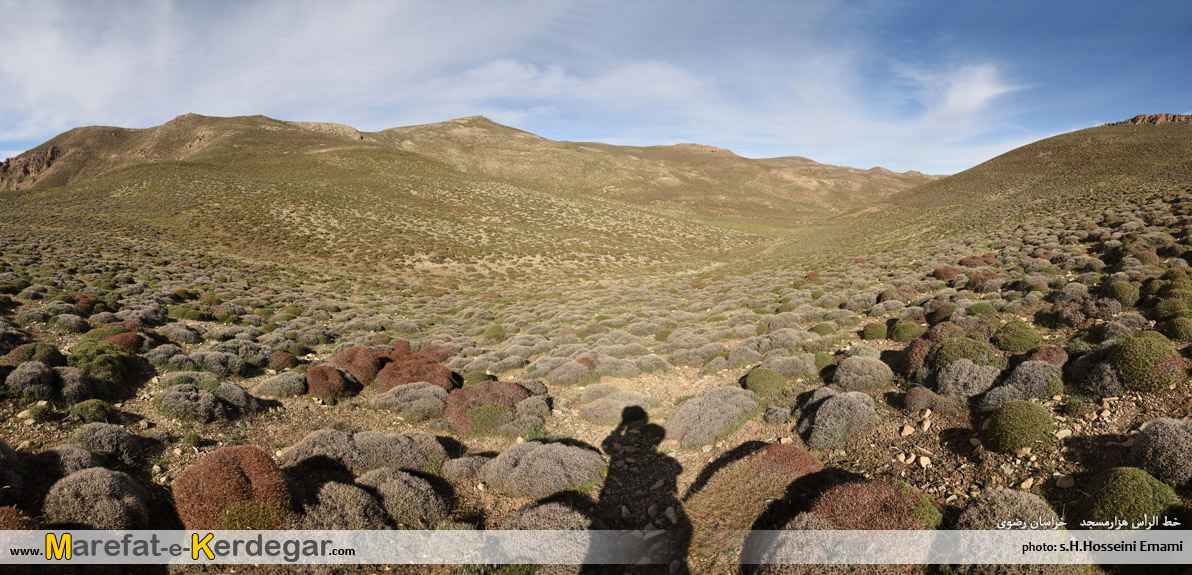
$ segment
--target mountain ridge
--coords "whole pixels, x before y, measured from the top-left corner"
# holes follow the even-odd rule
[[[0,166],[0,220],[9,225],[85,230],[188,245],[243,257],[309,261],[373,269],[450,271],[451,266],[485,266],[504,271],[589,270],[602,267],[673,272],[769,258],[801,258],[813,253],[850,253],[1010,225],[1062,211],[1095,208],[1144,194],[1188,188],[1192,178],[1192,122],[1145,120],[1091,128],[1040,140],[946,178],[826,165],[798,156],[754,160],[703,144],[635,147],[551,140],[477,116],[367,133],[345,125],[280,121],[259,115],[223,118],[184,114],[154,128],[87,127],[70,130]]]

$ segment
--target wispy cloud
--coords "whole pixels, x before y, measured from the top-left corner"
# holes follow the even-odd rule
[[[1014,126],[1013,97],[1026,89],[1015,78],[1014,64],[990,58],[956,58],[946,63],[901,59],[876,40],[846,35],[831,27],[858,14],[856,6],[825,2],[807,10],[787,10],[781,2],[743,16],[710,3],[651,3],[614,12],[578,0],[440,3],[351,1],[342,3],[265,1],[246,3],[134,3],[112,6],[50,1],[0,26],[0,147],[32,146],[76,125],[108,124],[146,128],[185,112],[219,115],[265,114],[286,119],[344,122],[368,131],[479,114],[557,139],[590,139],[641,145],[694,141],[729,147],[751,156],[802,155],[834,163],[946,172],[965,168],[1032,138],[1034,132]]]

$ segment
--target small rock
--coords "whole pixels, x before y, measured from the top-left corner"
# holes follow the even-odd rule
[[[158,474],[162,473],[163,469],[159,465],[155,464],[152,468],[152,473],[157,474]]]
[[[1021,489],[1030,489],[1034,484],[1034,478],[1029,478],[1020,484]]]
[[[152,426],[151,422],[145,419],[142,419],[138,424],[139,428],[142,429],[148,429]]]
[[[905,425],[901,428],[900,435],[904,437],[908,436],[914,433],[914,429],[909,425]]]
[[[1061,475],[1056,481],[1056,486],[1062,489],[1067,489],[1073,487],[1075,484],[1074,478],[1070,475]]]
[[[19,419],[25,419],[29,417],[30,413],[31,412],[27,408],[19,413],[15,416]]]
[[[1073,434],[1072,430],[1068,429],[1061,429],[1055,432],[1055,436],[1060,439],[1064,439],[1069,437]]]
[[[926,456],[919,456],[918,461],[920,467],[925,468],[929,467],[931,464],[931,459]]]
[[[793,438],[789,437],[783,437],[779,439],[779,443],[782,444],[789,444],[793,442]]]
[[[1028,445],[1027,447],[1023,447],[1019,449],[1015,454],[1019,457],[1023,457],[1031,453],[1031,449]]]
[[[485,491],[487,487],[485,483],[481,482],[476,485],[476,490],[479,491]]]
[[[669,574],[673,575],[677,573],[681,570],[682,566],[682,562],[676,559],[671,562],[668,569]]]
[[[931,418],[933,413],[931,409],[929,408],[924,411],[923,416],[926,420]]]
[[[711,451],[712,450],[712,446],[710,445],[706,445],[701,448],[702,452],[707,453]]]
[[[1098,413],[1100,417],[1105,418],[1109,417],[1111,413],[1108,409],[1105,409]]]
[[[650,487],[650,490],[657,490],[662,488],[665,484],[665,480],[661,479],[660,479]]]
[[[969,440],[970,445],[975,446],[973,447],[979,446],[983,443],[982,442],[978,437],[971,437]]]
[[[931,420],[927,419],[929,420],[925,420],[920,423],[920,427],[921,431],[925,432],[928,431],[931,426]]]
[[[668,506],[664,513],[666,517],[673,525],[677,525],[679,522],[676,510],[673,506]]]
[[[631,515],[627,507],[623,505],[622,505],[620,509],[622,519],[628,519],[632,516]]]

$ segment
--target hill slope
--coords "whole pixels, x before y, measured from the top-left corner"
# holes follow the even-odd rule
[[[259,116],[215,119],[187,113],[159,127],[141,130],[92,126],[72,130],[0,166],[0,192],[9,207],[2,219],[15,224],[77,230],[96,230],[154,242],[166,241],[249,256],[402,269],[434,270],[448,264],[477,265],[493,273],[701,264],[772,241],[770,226],[805,223],[930,179],[926,176],[826,166],[801,158],[751,160],[705,146],[687,145],[645,148],[554,142],[477,117],[368,134],[337,124],[290,123]]]
[[[468,173],[481,174],[543,189],[611,198],[637,204],[670,208],[693,214],[783,224],[805,224],[818,218],[888,198],[894,193],[936,178],[915,172],[900,174],[878,168],[869,170],[826,165],[797,157],[756,160],[744,158],[722,148],[693,144],[643,147],[615,146],[606,144],[553,141],[495,123],[483,117],[471,117],[435,124],[390,129],[374,135],[377,139],[442,162]]]
[[[739,263],[764,266],[815,255],[830,258],[965,232],[991,230],[1057,212],[1093,209],[1152,192],[1188,189],[1192,182],[1192,117],[1168,115],[1148,116],[1049,138],[1012,151],[959,174],[945,178],[828,166],[798,157],[752,160],[715,147],[690,144],[644,147],[553,141],[477,117],[369,133],[334,124],[290,123],[263,117],[211,118],[189,114],[148,130],[96,127],[74,129],[0,166],[0,221],[13,228],[47,228],[81,234],[96,233],[267,260],[328,264],[370,271],[412,270],[455,278],[569,276],[596,278],[613,273],[670,272]]]
[[[889,201],[899,214],[922,214],[919,221],[932,220],[969,229],[1001,223],[1016,223],[1051,212],[1103,207],[1125,197],[1144,193],[1192,189],[1192,116],[1160,115],[1140,116],[1130,120],[1054,136],[1013,150],[963,172],[897,194]]]

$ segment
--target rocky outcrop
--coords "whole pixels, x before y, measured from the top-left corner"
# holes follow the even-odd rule
[[[1156,125],[1170,123],[1192,123],[1192,115],[1176,114],[1162,113],[1164,114],[1145,114],[1136,116],[1128,120],[1107,124],[1108,126],[1131,125]]]
[[[312,131],[334,135],[356,140],[363,140],[364,136],[356,129],[347,125],[332,123],[308,122],[286,122],[289,124],[296,127]]]
[[[681,143],[673,145],[675,148],[692,151],[708,153],[735,155],[731,150],[714,146],[695,143]]]
[[[64,152],[55,145],[27,152],[15,158],[6,159],[0,166],[0,191],[4,191],[27,188],[33,186],[38,180],[42,174],[46,172]]]

